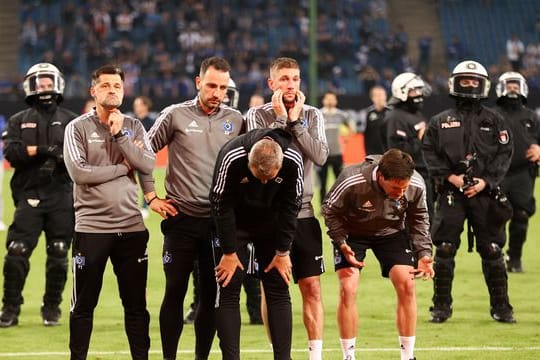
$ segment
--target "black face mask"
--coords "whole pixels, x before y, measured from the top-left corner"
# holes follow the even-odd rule
[[[498,99],[497,100],[497,104],[504,108],[512,109],[516,109],[522,106],[523,102],[522,98],[520,95],[516,94],[509,94],[507,95],[502,97]],[[510,95],[514,95],[515,96],[510,96]]]
[[[400,107],[404,110],[411,113],[415,113],[422,109],[423,108],[423,104],[424,98],[421,94],[420,96],[413,97],[409,97],[408,96],[407,101],[401,103],[399,107]]]
[[[34,103],[38,108],[47,112],[54,112],[56,109],[58,101],[58,94],[54,93],[40,93],[42,94],[37,94],[34,99]]]
[[[455,96],[456,102],[456,106],[459,111],[468,112],[478,111],[481,107],[481,104],[479,99],[472,98],[456,97]]]

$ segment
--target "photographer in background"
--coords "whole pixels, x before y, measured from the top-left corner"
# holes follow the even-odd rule
[[[41,313],[44,326],[58,325],[61,314],[60,306],[62,299],[62,294],[67,279],[68,253],[72,239],[74,223],[72,183],[65,167],[63,157],[64,129],[71,120],[78,116],[74,113],[57,105],[63,100],[64,80],[63,75],[54,65],[47,63],[40,63],[31,67],[26,74],[23,84],[26,103],[31,107],[12,116],[9,120],[4,140],[5,144],[4,153],[5,157],[15,169],[11,184],[12,195],[15,206],[14,218],[7,234],[7,251],[3,266],[4,282],[3,308],[0,317],[0,327],[9,327],[17,325],[20,307],[23,302],[22,291],[30,268],[29,259],[37,244],[41,231],[45,232],[47,258],[46,263],[46,282]]]
[[[501,116],[481,104],[481,100],[487,98],[490,86],[487,72],[482,65],[474,61],[463,61],[456,66],[449,79],[449,92],[451,97],[455,99],[456,106],[433,116],[423,138],[423,150],[429,173],[436,185],[438,200],[435,219],[432,225],[432,238],[436,249],[433,305],[430,309],[432,322],[439,323],[445,322],[452,314],[452,299],[451,292],[455,263],[454,259],[460,244],[460,237],[465,219],[472,228],[476,243],[476,249],[482,259],[482,268],[490,297],[491,315],[494,320],[507,323],[515,322],[508,296],[507,276],[502,250],[505,241],[504,230],[504,220],[498,222],[492,221],[500,215],[491,211],[495,208],[493,194],[497,191],[510,165],[513,146],[510,132]],[[464,160],[471,162],[467,166],[473,169],[464,169]]]

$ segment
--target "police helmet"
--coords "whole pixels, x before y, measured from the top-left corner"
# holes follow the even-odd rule
[[[505,72],[499,77],[498,82],[496,88],[496,93],[498,98],[505,96],[512,97],[512,93],[507,93],[507,83],[517,83],[519,86],[519,93],[513,95],[521,96],[525,101],[528,96],[528,88],[526,80],[520,73],[516,72]]]
[[[23,83],[23,87],[27,100],[33,96],[42,94],[55,95],[57,101],[61,100],[65,85],[63,74],[59,71],[57,67],[49,63],[39,63],[32,66],[26,73]],[[52,79],[52,88],[45,90],[40,89],[40,79],[44,78]]]
[[[490,86],[490,81],[486,69],[479,62],[469,60],[458,63],[453,70],[448,82],[449,90],[450,95],[460,97],[479,99],[488,97]]]
[[[226,96],[223,101],[223,103],[224,103],[231,107],[236,109],[238,108],[239,96],[239,92],[234,81],[231,79],[229,79],[228,87],[227,91]]]
[[[422,95],[428,95],[424,93],[425,83],[419,76],[413,73],[409,72],[405,72],[400,74],[393,80],[391,88],[392,92],[392,97],[397,100],[404,102],[407,101],[408,97],[409,91],[415,89],[419,89],[422,93]]]

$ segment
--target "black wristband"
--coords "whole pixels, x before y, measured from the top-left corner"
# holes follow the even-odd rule
[[[157,195],[155,196],[148,201],[147,202],[148,205],[150,205],[152,201],[153,201],[159,197]]]
[[[124,136],[125,135],[123,131],[121,129],[117,134],[113,135],[113,137],[114,139],[118,139]]]

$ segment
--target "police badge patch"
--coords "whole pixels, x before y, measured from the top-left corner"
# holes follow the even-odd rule
[[[226,135],[230,135],[232,133],[233,129],[233,125],[231,121],[230,120],[226,120],[223,124],[223,128],[225,136]]]
[[[503,131],[499,131],[499,135],[498,139],[499,143],[503,144],[507,144],[509,141],[509,135],[507,130],[501,130]]]

